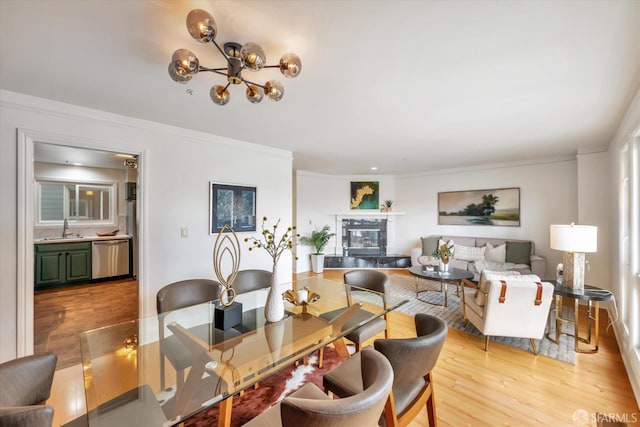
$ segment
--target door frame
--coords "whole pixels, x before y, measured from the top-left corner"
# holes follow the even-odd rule
[[[144,219],[145,194],[142,190],[144,186],[144,163],[146,151],[144,147],[136,143],[107,141],[89,138],[58,134],[47,131],[17,128],[17,270],[16,315],[17,336],[16,349],[18,357],[33,354],[34,348],[34,266],[33,234],[35,203],[34,172],[34,143],[41,143],[124,153],[138,156],[137,200],[138,244],[138,283],[139,295],[143,295],[146,274],[144,258],[140,255],[144,253]],[[143,313],[143,298],[138,298],[139,312]]]

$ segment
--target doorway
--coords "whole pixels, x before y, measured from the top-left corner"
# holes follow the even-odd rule
[[[137,171],[136,176],[137,188],[141,188],[142,183],[143,149],[133,144],[114,143],[54,134],[46,132],[18,130],[18,270],[17,303],[17,356],[34,353],[34,302],[35,264],[34,247],[35,239],[42,235],[44,229],[36,226],[37,205],[35,185],[36,173],[35,169],[36,147],[48,149],[81,150],[88,154],[106,153],[115,154],[124,154],[129,158],[137,158]],[[133,295],[132,310],[136,317],[141,310],[141,303],[138,297],[139,289],[142,285],[142,265],[136,265],[134,277],[129,278],[128,289],[135,289],[126,294]],[[142,238],[142,223],[143,193],[136,191],[137,210],[136,217],[136,239]],[[55,322],[62,322],[68,318],[66,308],[49,304]],[[126,223],[127,207],[119,206],[116,224]],[[78,301],[96,299],[95,295],[83,294],[76,295]],[[142,244],[136,244],[135,260],[141,259]],[[97,289],[105,283],[91,283],[85,288],[86,292],[92,287]],[[117,317],[107,317],[110,324],[118,321]],[[113,305],[121,303],[118,299],[114,299]],[[86,232],[91,233],[91,229],[87,227]],[[124,158],[118,160],[123,164]],[[82,325],[83,329],[90,329]],[[83,286],[73,287],[79,289]],[[56,294],[55,289],[51,294]]]

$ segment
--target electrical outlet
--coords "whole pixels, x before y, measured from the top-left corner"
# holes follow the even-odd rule
[[[187,238],[188,236],[188,228],[186,227],[182,227],[181,230],[181,238]]]

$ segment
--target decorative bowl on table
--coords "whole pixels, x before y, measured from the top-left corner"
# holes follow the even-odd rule
[[[320,299],[320,295],[314,292],[309,290],[305,287],[304,289],[298,291],[290,290],[285,291],[282,295],[284,300],[289,302],[296,306],[303,306],[303,312],[306,312],[308,305]],[[306,299],[297,297],[299,291],[307,291]]]

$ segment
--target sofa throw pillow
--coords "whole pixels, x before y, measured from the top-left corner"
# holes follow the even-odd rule
[[[470,261],[484,260],[486,247],[473,247],[455,244],[454,253],[454,257],[461,260]]]
[[[531,256],[531,242],[518,242],[506,241],[506,254],[505,258],[506,262],[510,262],[516,264],[522,264],[531,265],[530,254]]]
[[[421,238],[422,244],[422,256],[433,256],[434,251],[437,249],[438,245],[439,237],[423,237]]]
[[[501,263],[505,263],[506,257],[506,243],[495,247],[489,243],[486,243],[485,258],[488,262],[489,261]]]

